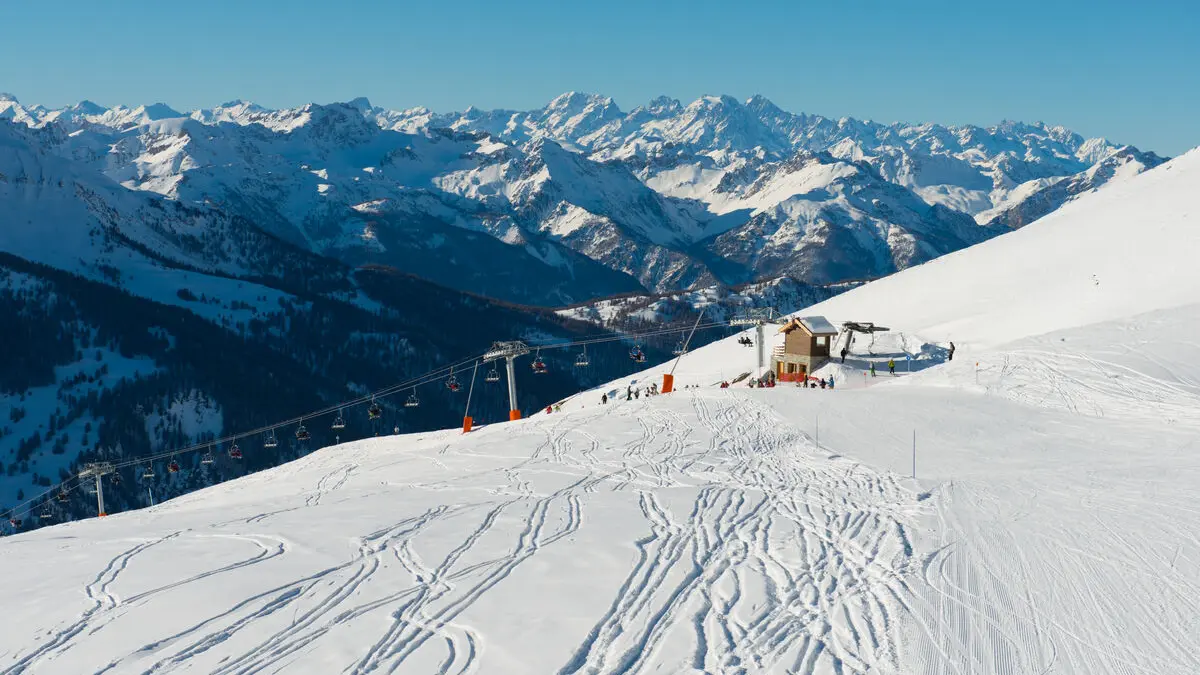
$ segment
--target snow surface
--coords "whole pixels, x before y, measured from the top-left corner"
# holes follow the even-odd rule
[[[755,352],[728,338],[565,401],[562,411],[480,429],[372,439],[322,449],[298,461],[143,510],[39,530],[0,541],[0,571],[6,580],[0,623],[0,668],[9,673],[251,673],[942,673],[1185,674],[1200,672],[1200,510],[1195,509],[1200,421],[1200,280],[1189,204],[1200,163],[1195,153],[1074,203],[1012,234],[836,297],[802,314],[888,324],[893,331],[856,340],[846,361],[820,370],[837,389],[717,387],[713,383],[755,370]],[[624,401],[626,386],[645,387],[673,368],[679,392]],[[1135,226],[1139,236],[1114,237],[1115,223]],[[959,348],[948,362],[947,337]],[[895,378],[881,365],[896,360]]]

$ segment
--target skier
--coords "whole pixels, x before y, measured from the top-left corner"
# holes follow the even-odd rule
[[[834,389],[834,377],[831,375],[828,379],[828,386],[830,390]]]
[[[652,394],[657,395],[659,392],[658,385],[657,383],[653,383],[651,387]]]
[[[889,370],[891,375],[895,376],[895,363],[894,359],[889,358],[888,365]]]
[[[840,352],[841,359],[841,363],[844,364],[848,352],[848,348],[847,347],[843,347]]]
[[[628,386],[630,387],[627,387],[627,393],[626,400],[630,402],[633,398],[633,393],[632,386]]]
[[[874,362],[870,362],[870,374],[872,378],[876,377],[876,370]]]
[[[545,408],[545,413],[550,414],[554,411],[551,405],[547,405],[546,410]]]
[[[821,389],[825,389],[827,386],[827,382],[825,378],[821,378],[819,382],[819,385]]]
[[[557,403],[555,404],[554,405],[554,412],[561,412],[561,403]]]
[[[955,350],[955,346],[953,342],[950,342],[948,353],[948,361],[952,361],[954,354]]]
[[[634,398],[640,400],[640,396],[641,390],[639,389],[634,391]]]
[[[605,394],[602,394],[602,400],[601,398],[602,405],[606,405],[608,401],[607,393],[603,393]]]

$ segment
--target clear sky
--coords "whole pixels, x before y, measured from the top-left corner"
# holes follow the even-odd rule
[[[53,4],[0,0],[0,87],[27,103],[61,106],[86,98],[105,105],[164,102],[184,111],[242,97],[273,108],[364,97],[393,109],[422,105],[443,112],[467,107],[532,108],[569,89],[607,94],[626,111],[662,93],[687,101],[703,94],[764,95],[786,110],[892,121],[992,124],[1004,118],[1062,124],[1081,132],[1173,156],[1200,143],[1200,0],[1013,0],[998,2],[971,0],[680,1],[456,0],[447,2],[347,0],[208,0],[200,2],[57,0]]]

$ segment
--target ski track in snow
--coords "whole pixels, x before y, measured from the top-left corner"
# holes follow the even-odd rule
[[[277,672],[348,624],[360,635],[375,636],[362,654],[340,667],[345,674],[419,672],[414,657],[445,675],[485,672],[486,636],[466,622],[469,609],[540,552],[575,536],[588,519],[590,501],[607,493],[636,504],[645,522],[629,543],[637,554],[608,607],[557,668],[558,673],[638,673],[678,667],[705,672],[899,672],[895,614],[914,599],[905,576],[920,568],[903,536],[907,515],[917,508],[915,496],[889,476],[876,474],[849,460],[829,458],[767,407],[725,392],[680,398],[690,410],[644,403],[608,409],[630,431],[629,442],[614,448],[594,436],[595,413],[562,415],[551,423],[503,430],[508,447],[531,447],[531,454],[486,472],[447,476],[443,482],[420,485],[434,502],[426,511],[360,537],[354,556],[340,564],[276,583],[210,616],[197,616],[184,630],[155,638],[129,653],[114,655],[101,672],[165,673],[199,665],[215,675]],[[327,456],[313,491],[299,495],[302,505],[230,519],[213,526],[213,535],[242,537],[258,543],[257,555],[135,595],[123,603],[106,590],[132,556],[191,533],[176,532],[137,544],[113,560],[86,590],[95,605],[45,644],[1,672],[16,674],[47,666],[83,632],[96,630],[115,615],[172,595],[212,575],[229,574],[276,558],[296,555],[296,546],[245,529],[262,526],[265,520],[329,508],[322,498],[354,482],[368,458]],[[456,547],[428,554],[421,541],[432,529],[474,521]],[[468,490],[483,474],[500,479],[500,490]],[[666,642],[691,645],[687,654],[659,650]],[[557,476],[557,487],[544,489],[548,476]],[[457,446],[435,450],[450,459]]]
[[[267,476],[262,474],[102,523],[137,518],[144,538],[103,541],[115,554],[82,585],[87,607],[22,650],[8,650],[3,673],[164,673],[188,671],[225,675],[283,672],[466,674],[541,671],[560,675],[660,673],[1200,673],[1196,635],[1161,626],[1200,627],[1197,509],[1187,491],[1150,470],[1142,479],[1100,465],[1060,488],[1061,473],[953,478],[922,492],[910,479],[872,469],[841,452],[837,417],[819,446],[787,416],[796,400],[822,403],[821,393],[708,389],[552,415],[463,436],[452,432],[377,439],[316,452]],[[171,577],[159,574],[123,599],[112,590],[151,551],[160,556],[188,542],[255,546],[249,556],[238,547]],[[1104,393],[1087,381],[1088,363],[1068,359],[1032,385],[1054,384],[1078,399]],[[553,638],[543,637],[546,625],[506,633],[505,608],[528,597],[536,603],[511,616],[517,622],[552,616]],[[1013,364],[988,390],[1016,400],[1033,389]],[[1165,382],[1150,395],[1181,402],[1191,392]],[[582,594],[557,598],[544,584],[548,568],[555,582]],[[1094,409],[1050,407],[1054,415],[1094,416]],[[1124,412],[1142,420],[1146,413],[1136,398]],[[597,567],[571,563],[580,557],[604,559]],[[217,588],[238,589],[195,604]],[[164,610],[174,621],[156,625]]]

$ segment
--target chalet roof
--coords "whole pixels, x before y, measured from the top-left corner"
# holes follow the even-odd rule
[[[811,316],[794,318],[782,327],[779,332],[787,333],[801,327],[809,334],[815,336],[823,336],[828,335],[833,336],[838,334],[838,329],[823,316]]]

